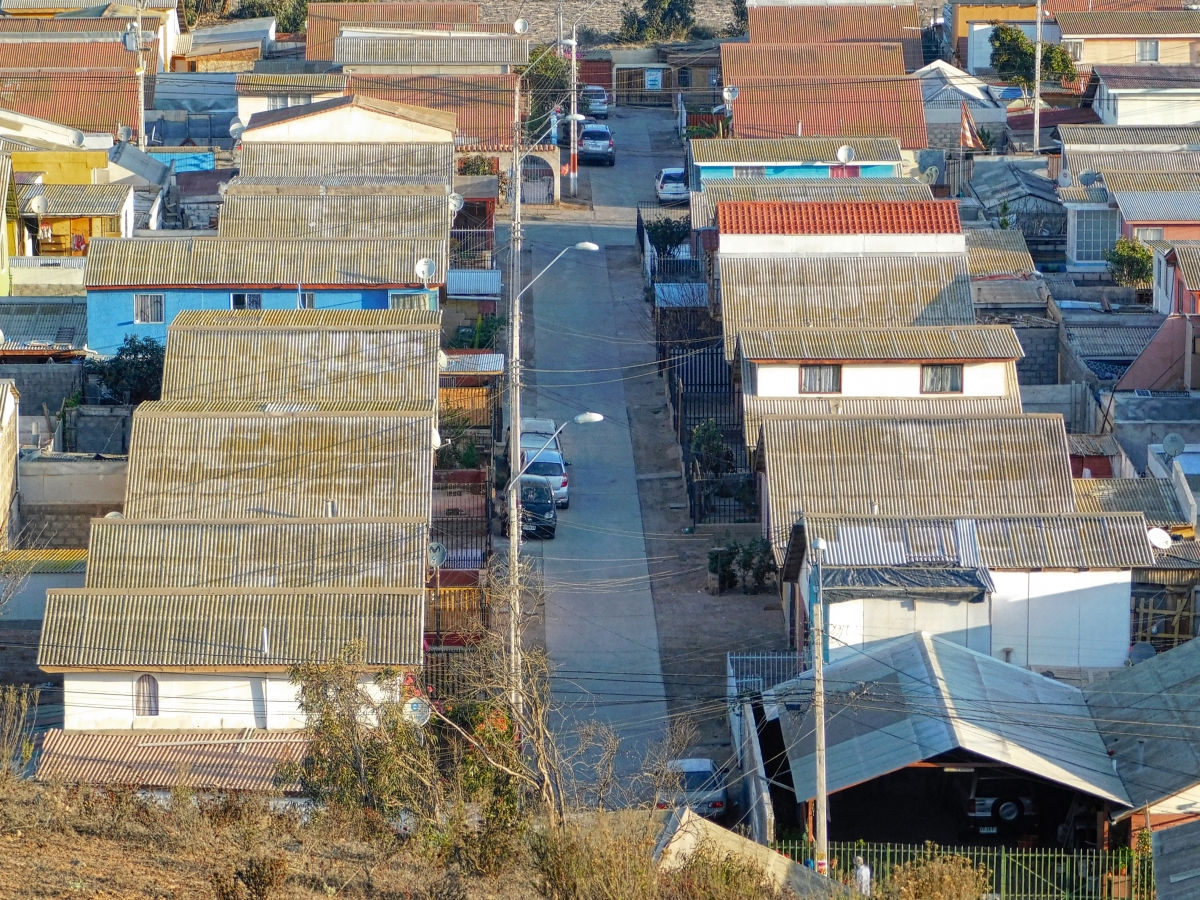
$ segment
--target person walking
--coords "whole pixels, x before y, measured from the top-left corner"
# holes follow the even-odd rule
[[[856,856],[854,861],[855,863],[855,884],[858,894],[864,897],[870,897],[871,893],[871,871],[870,867],[866,865],[862,856]]]

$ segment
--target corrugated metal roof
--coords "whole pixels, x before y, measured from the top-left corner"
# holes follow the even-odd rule
[[[745,139],[694,139],[688,143],[692,160],[698,164],[768,164],[794,162],[826,163],[840,165],[837,155],[840,146],[847,145],[854,149],[856,164],[866,164],[872,162],[901,162],[900,147],[896,139],[891,137],[851,137],[844,139],[811,136],[753,140]]]
[[[745,78],[855,77],[870,75],[903,75],[905,71],[904,53],[900,43],[753,43],[723,42],[720,46],[722,80],[727,84],[739,85]]]
[[[1187,9],[1159,10],[1140,9],[1136,11],[1121,10],[1063,11],[1056,13],[1055,18],[1064,38],[1108,36],[1120,37],[1129,36],[1200,36],[1200,11]]]
[[[1069,451],[1072,456],[1118,456],[1121,452],[1121,448],[1113,434],[1076,434],[1068,433],[1068,443]]]
[[[246,132],[323,114],[339,109],[351,108],[364,110],[370,113],[399,119],[445,130],[453,135],[456,130],[456,120],[453,114],[430,108],[351,94],[254,113],[247,124]],[[258,134],[249,134],[242,140],[253,141],[258,139]]]
[[[108,69],[6,69],[0,70],[0,107],[34,117],[44,119],[84,131],[115,134],[123,124],[136,130],[139,120],[139,91],[138,78],[134,72]],[[153,81],[147,77],[147,107],[153,103]]]
[[[989,278],[1008,275],[1021,277],[1034,275],[1036,268],[1022,232],[1017,229],[983,229],[969,228],[964,231],[966,240],[969,272],[972,278]]]
[[[315,518],[325,515],[326,501],[335,501],[339,517],[427,521],[430,509],[433,422],[427,414],[373,412],[299,416],[266,412],[198,416],[193,413],[159,413],[155,403],[143,403],[134,414],[124,513],[129,518],[220,519]]]
[[[1059,198],[1065,204],[1109,204],[1109,198],[1107,190],[1102,186],[1087,186],[1077,185],[1075,186],[1058,188]]]
[[[1133,360],[1138,356],[1158,331],[1159,325],[1112,326],[1104,325],[1067,324],[1065,328],[1069,345],[1082,359],[1104,359]]]
[[[332,60],[334,43],[338,35],[341,24],[374,22],[393,23],[478,23],[480,14],[478,3],[454,2],[328,2],[312,8],[307,19],[306,57],[310,60]]]
[[[1184,245],[1176,243],[1173,249],[1176,257],[1176,263],[1181,276],[1187,289],[1193,291],[1200,291],[1200,246],[1194,245]]]
[[[915,5],[896,5],[874,4],[869,6],[795,5],[750,6],[748,28],[751,45],[762,43],[795,43],[898,42],[903,45],[907,69],[911,71],[923,66],[920,37],[921,22]]]
[[[1014,376],[1010,390],[1006,397],[964,397],[960,396],[904,398],[814,397],[761,397],[743,393],[744,434],[747,444],[754,445],[758,442],[762,422],[769,418],[788,420],[806,417],[824,417],[832,415],[845,415],[849,417],[882,417],[905,418],[925,416],[961,417],[1021,415],[1022,407]]]
[[[1200,881],[1195,874],[1195,860],[1200,857],[1200,821],[1192,821],[1152,833],[1151,841],[1154,865],[1156,895],[1159,900],[1198,900],[1200,896]]]
[[[208,237],[172,239],[168,238],[94,239],[90,242],[84,281],[88,288],[140,286],[197,285],[231,286],[358,285],[399,286],[420,284],[413,270],[420,258],[434,259],[437,269],[430,283],[442,283],[447,267],[447,244],[437,240],[302,240]]]
[[[854,653],[826,664],[826,785],[831,792],[865,782],[955,750],[963,750],[1069,788],[1127,806],[1126,790],[1112,768],[1100,734],[1092,723],[1080,689],[968,649],[940,636],[918,633],[873,643],[868,653]],[[811,673],[774,687],[782,731],[798,799],[815,797],[815,752]]]
[[[363,661],[370,666],[420,665],[422,658],[424,592],[343,590],[301,591],[147,591],[78,589],[48,591],[46,615],[38,655],[38,665],[47,670],[105,667],[136,669],[227,666],[256,669],[284,670],[295,664],[335,658],[346,645],[357,642],[363,649]],[[264,652],[264,628],[268,636],[268,652]]]
[[[1149,191],[1141,193],[1119,192],[1110,187],[1108,192],[1119,208],[1123,220],[1128,223],[1200,223],[1200,185],[1188,193],[1183,190]]]
[[[920,79],[898,76],[877,76],[831,81],[816,79],[791,79],[784,85],[770,78],[746,79],[739,85],[739,98],[732,106],[734,133],[740,138],[781,138],[798,134],[843,138],[863,136],[894,136],[903,149],[920,149],[928,144]]]
[[[276,778],[281,764],[301,761],[309,742],[303,732],[283,732],[259,730],[200,732],[139,731],[121,734],[92,734],[51,729],[44,735],[36,777],[39,781],[70,784],[125,785],[151,790],[168,790],[182,785],[195,790],[272,792],[281,788],[286,793],[298,793],[298,785],[276,785]]]
[[[1124,171],[1102,172],[1105,187],[1111,193],[1180,192],[1195,193],[1200,192],[1200,172],[1165,171],[1148,171],[1130,172]],[[1163,155],[1164,164],[1171,159],[1171,155]]]
[[[1134,807],[1139,809],[1200,783],[1200,746],[1194,738],[1200,728],[1200,641],[1194,640],[1130,667],[1118,670],[1084,688],[1084,694],[1091,716],[1099,728]]]
[[[325,93],[343,93],[349,84],[349,76],[341,73],[298,73],[278,74],[243,73],[236,75],[235,90],[239,96],[311,95]]]
[[[957,200],[931,200],[911,202],[785,202],[773,201],[739,202],[722,201],[717,204],[717,222],[723,234],[961,234]]]
[[[443,374],[450,376],[472,374],[485,374],[496,375],[503,374],[505,370],[505,358],[503,354],[487,352],[456,352],[452,350],[447,352],[447,364],[442,370]]]
[[[723,324],[727,358],[732,359],[738,333],[745,328],[847,327],[886,328],[920,325],[962,325],[975,323],[965,254],[872,256],[856,257],[781,257],[720,254],[720,268]]]
[[[1131,151],[1117,152],[1096,152],[1081,148],[1068,148],[1063,157],[1072,174],[1079,175],[1085,172],[1152,171],[1174,170],[1195,172],[1200,171],[1200,151],[1142,152]]]
[[[1081,512],[1142,512],[1149,524],[1156,527],[1182,527],[1193,524],[1184,514],[1170,479],[1136,478],[1086,478],[1074,480],[1074,490],[1077,507]]]
[[[44,35],[37,33],[23,33],[20,40],[0,40],[0,69],[17,69],[57,68],[66,69],[137,69],[138,55],[125,49],[118,33],[108,31],[104,40],[72,40],[70,33],[48,33]],[[157,39],[148,54],[148,59],[158,60]]]
[[[1163,125],[1159,126],[1143,125],[1120,126],[1116,125],[1061,125],[1059,129],[1059,138],[1070,153],[1070,149],[1086,149],[1090,146],[1096,149],[1107,147],[1118,150],[1127,145],[1155,146],[1183,150],[1200,150],[1200,126]]]
[[[0,0],[0,10],[6,11],[17,10],[84,10],[98,6],[95,0]],[[177,4],[168,0],[146,0],[145,9],[152,10],[173,10],[177,9]]]
[[[0,572],[20,575],[29,574],[72,573],[82,573],[87,570],[88,549],[41,550],[11,550],[0,552]]]
[[[792,524],[804,515],[952,516],[956,517],[1058,515],[1076,512],[1062,417],[1036,415],[998,418],[935,418],[915,419],[827,417],[786,421],[766,418],[762,426],[769,499],[769,520],[772,539],[777,546],[785,546]]]
[[[447,143],[324,143],[250,142],[243,145],[240,176],[329,177],[344,175],[363,176],[407,177],[417,181],[450,183],[453,171],[453,146]]]
[[[26,184],[17,186],[18,200],[22,214],[34,215],[29,205],[32,199],[39,196],[45,197],[47,204],[46,217],[64,217],[119,216],[133,192],[133,186],[126,184],[94,184],[78,185],[56,184]]]
[[[1147,540],[1145,522],[1141,515],[1067,515],[1059,516],[942,518],[805,517],[804,536],[809,552],[813,540],[820,536],[826,541],[825,564],[833,566],[924,565],[948,559],[969,567],[981,563],[992,570],[1107,568],[1128,569],[1152,564],[1154,558]]]
[[[449,32],[442,36],[422,35],[405,35],[370,37],[337,37],[334,42],[334,62],[344,65],[526,65],[529,61],[529,38],[512,35],[460,32]]]
[[[425,585],[429,528],[423,523],[348,520],[340,517],[302,521],[294,520],[263,522],[147,522],[97,519],[92,521],[89,542],[92,563],[87,566],[86,587],[91,588],[377,588],[406,588],[419,592]]]
[[[87,307],[85,302],[79,302],[81,298],[46,298],[36,297],[18,298],[8,297],[0,301],[0,341],[6,347],[23,347],[33,342],[81,349],[87,342]]]
[[[501,294],[501,272],[497,269],[450,269],[447,274],[446,290],[448,298],[490,298],[499,299]]]
[[[284,402],[389,402],[394,406],[402,402],[432,403],[437,398],[437,354],[440,337],[440,312],[406,310],[267,310],[259,311],[182,311],[169,328],[162,395],[166,401],[279,403]]]
[[[744,329],[738,335],[742,357],[753,360],[831,361],[914,361],[1018,360],[1025,355],[1011,325],[970,325],[941,327],[877,329],[787,329],[766,330]]]
[[[1093,75],[1111,91],[1132,90],[1157,90],[1161,91],[1178,90],[1193,91],[1200,83],[1200,73],[1195,66],[1145,64],[1131,65],[1097,65],[1093,67]]]
[[[764,179],[704,179],[703,191],[693,190],[690,195],[692,220],[696,228],[715,226],[717,203],[724,201],[845,202],[850,201],[876,202],[933,200],[933,195],[928,185],[910,178],[846,179]]]
[[[59,33],[82,32],[124,32],[137,19],[133,16],[106,16],[97,17],[62,17],[44,18],[33,16],[0,16],[0,32]]]
[[[445,196],[371,193],[360,195],[227,195],[220,209],[219,232],[222,237],[242,238],[370,239],[448,240],[450,215]]]
[[[1200,570],[1200,543],[1194,540],[1175,540],[1169,548],[1163,549],[1154,548],[1154,569],[1175,570]]]
[[[292,194],[300,196],[318,196],[324,194],[362,195],[366,194],[385,193],[400,195],[422,195],[447,197],[451,191],[448,182],[428,182],[411,176],[319,175],[297,176],[242,176],[238,175],[227,183],[226,197],[239,194],[250,195],[269,195]]]
[[[358,95],[396,102],[425,106],[456,114],[457,139],[460,144],[472,143],[512,145],[512,98],[518,76],[513,74],[469,75],[400,75],[356,74],[351,77],[349,90]]]

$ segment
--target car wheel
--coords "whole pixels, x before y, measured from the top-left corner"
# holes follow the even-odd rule
[[[560,504],[560,508],[565,510],[569,508],[569,502],[570,504],[569,498]]]
[[[615,155],[608,160],[608,166],[611,167],[615,166]]]

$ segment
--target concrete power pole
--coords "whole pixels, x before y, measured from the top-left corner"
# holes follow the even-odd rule
[[[824,658],[824,618],[822,580],[822,570],[823,555],[826,545],[823,539],[817,538],[813,543],[815,558],[815,601],[812,605],[812,644],[814,683],[814,697],[813,702],[815,737],[816,796],[816,871],[824,876],[828,874],[828,803],[826,779],[825,691],[823,670]]]
[[[1034,109],[1033,114],[1033,154],[1038,155],[1040,151],[1040,111],[1041,77],[1043,46],[1042,42],[1043,16],[1043,9],[1042,0],[1036,0],[1036,12],[1034,93],[1033,98]]]
[[[509,386],[509,478],[507,503],[509,528],[509,607],[510,701],[515,709],[519,705],[522,664],[521,657],[519,620],[521,603],[520,565],[519,561],[522,532],[519,501],[519,484],[513,484],[513,475],[521,470],[521,360],[520,339],[521,317],[520,300],[522,273],[521,176],[521,155],[522,133],[520,98],[521,77],[517,78],[514,93],[514,109],[512,163],[512,209],[510,247],[509,308],[509,357],[507,369]]]

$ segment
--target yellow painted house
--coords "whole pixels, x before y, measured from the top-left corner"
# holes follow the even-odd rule
[[[1200,8],[1145,11],[1063,11],[1056,15],[1063,45],[1077,62],[1090,65],[1122,65],[1131,64],[1200,65]]]
[[[1000,22],[1015,25],[1032,37],[1036,28],[1036,6],[1034,0],[999,4],[995,2],[972,2],[968,0],[953,1],[948,5],[951,12],[947,25],[947,40],[950,52],[956,60],[959,67],[972,74],[990,68],[991,47],[989,41],[993,29],[991,23]],[[1057,30],[1052,34],[1044,19],[1044,40],[1057,40]]]

